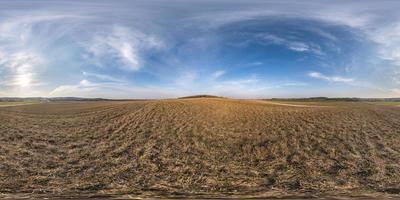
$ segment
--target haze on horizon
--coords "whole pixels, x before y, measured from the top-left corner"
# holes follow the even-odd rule
[[[287,0],[251,1],[184,1],[178,0],[168,1],[154,0],[130,1],[126,0],[108,1],[102,0],[68,1],[64,0],[56,1],[45,0],[28,1],[1,0],[0,5],[0,96],[26,97],[31,96],[54,97],[70,96],[112,98],[164,98],[203,94],[240,98],[301,97],[319,96],[336,97],[400,97],[400,2],[387,0],[381,1],[291,1]]]

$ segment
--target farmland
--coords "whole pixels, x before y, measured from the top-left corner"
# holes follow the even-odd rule
[[[337,194],[352,195],[365,194],[396,195],[400,193],[400,107],[393,105],[385,105],[357,102],[289,102],[208,98],[191,98],[151,101],[129,101],[55,102],[5,107],[0,107],[0,194],[74,194],[127,194],[142,195],[146,194],[169,195],[215,195],[276,196],[314,194]]]
[[[39,103],[39,102],[23,101],[19,102],[0,102],[0,107],[14,106],[25,105]]]
[[[378,105],[394,106],[400,106],[400,102],[396,101],[397,102],[370,102],[370,103]]]

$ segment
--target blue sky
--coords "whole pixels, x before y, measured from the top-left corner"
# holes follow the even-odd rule
[[[41,1],[1,0],[0,5],[0,96],[42,96],[46,97],[67,96],[115,98],[165,98],[199,94],[208,94],[239,98],[302,97],[318,96],[339,97],[400,97],[400,1],[295,1],[289,0],[251,1],[176,1],[131,1],[127,0]]]

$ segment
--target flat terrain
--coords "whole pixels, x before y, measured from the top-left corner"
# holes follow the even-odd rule
[[[400,106],[400,102],[369,102],[372,104],[379,105],[394,106]]]
[[[211,197],[229,196],[234,197],[281,197],[326,195],[330,196],[369,195],[381,198],[398,195],[400,191],[400,107],[393,105],[383,105],[355,102],[285,102],[253,100],[236,100],[212,98],[191,98],[186,99],[151,101],[111,101],[46,103],[5,107],[0,107],[0,197],[23,197],[27,194],[40,197],[48,195],[59,196],[123,195],[123,197],[151,196],[174,197],[178,196]]]
[[[26,105],[40,103],[38,102],[22,101],[20,102],[0,102],[0,107],[16,106],[22,105]]]

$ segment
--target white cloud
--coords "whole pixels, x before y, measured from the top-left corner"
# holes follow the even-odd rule
[[[140,52],[152,49],[161,49],[164,45],[159,39],[154,36],[148,35],[135,31],[123,26],[113,26],[110,31],[107,27],[102,27],[109,31],[100,31],[96,32],[91,42],[82,44],[86,48],[86,52],[83,56],[89,61],[97,66],[104,67],[116,66],[122,69],[136,71],[142,67],[144,61],[140,59]]]
[[[261,81],[254,76],[252,77],[241,79],[234,79],[223,81],[215,82],[211,85],[209,89],[206,90],[206,93],[221,96],[233,97],[238,98],[247,98],[256,97],[256,96],[261,94],[259,91],[265,89],[260,85],[262,84],[256,84],[260,82]]]
[[[390,90],[397,95],[400,95],[400,89],[398,88],[394,88]]]
[[[72,73],[79,73],[80,69],[74,72],[72,70],[80,67],[82,62],[70,57],[76,52],[80,52],[83,42],[90,41],[84,45],[89,55],[89,60],[94,62],[97,66],[110,67],[116,66],[126,70],[136,71],[142,67],[145,63],[141,58],[141,52],[149,50],[160,49],[165,46],[159,39],[154,36],[141,33],[123,26],[115,25],[109,25],[105,23],[100,27],[93,23],[97,16],[90,17],[77,13],[70,14],[31,11],[33,12],[21,12],[11,11],[0,18],[0,88],[3,92],[6,90],[8,95],[20,96],[32,95],[45,96],[49,92],[43,92],[42,90],[47,80],[55,77],[46,77],[44,72],[52,67],[54,71],[61,71],[61,63],[63,68],[71,68],[64,70]],[[123,83],[126,82],[119,79],[108,75],[84,72],[81,72],[83,76],[103,81]],[[84,81],[77,85],[65,85],[56,91],[67,89],[73,90],[75,88],[89,90],[92,82]],[[68,41],[69,43],[60,43],[60,41]],[[57,77],[61,74],[53,74]]]
[[[377,30],[370,35],[371,38],[380,45],[379,51],[379,55],[382,59],[390,61],[400,69],[400,22],[394,22],[389,26],[383,27]]]
[[[310,77],[318,79],[325,80],[331,82],[338,82],[349,83],[354,82],[354,79],[352,78],[347,78],[339,76],[327,76],[322,74],[318,72],[311,72],[307,75]]]
[[[195,80],[199,79],[198,78],[198,74],[196,72],[192,71],[184,71],[186,72],[182,72],[174,81],[175,85],[181,88],[189,88],[193,87]]]
[[[291,86],[295,86],[293,87],[298,86],[305,86],[309,84],[302,82],[287,82],[289,83],[284,83],[280,85],[278,85],[278,87]]]
[[[274,34],[268,33],[264,33],[260,34],[256,34],[256,38],[257,38],[262,42],[268,44],[272,44],[282,46],[290,50],[297,52],[307,52],[314,53],[318,55],[322,55],[324,54],[321,49],[319,45],[309,42],[302,41],[301,39],[291,38],[287,38],[283,36],[279,36]]]
[[[0,59],[0,69],[2,66],[6,73],[2,78],[2,85],[5,86],[11,87],[30,88],[34,86],[41,85],[44,83],[37,79],[37,74],[38,70],[37,67],[44,62],[41,56],[27,51],[21,51],[5,53],[6,52],[2,51]]]
[[[270,82],[257,78],[257,76],[251,76],[246,78],[240,79],[233,79],[224,81],[214,82],[205,93],[210,94],[221,96],[249,99],[250,98],[257,98],[276,97],[286,92],[298,87],[302,87],[308,84],[301,82],[290,81],[284,82]]]
[[[4,40],[12,41],[20,43],[24,43],[31,42],[33,34],[33,29],[38,25],[45,23],[51,23],[62,20],[70,18],[76,18],[76,16],[63,15],[55,14],[37,14],[31,15],[13,16],[12,18],[8,18],[1,23],[0,24],[0,41],[6,41]],[[55,36],[49,35],[50,38]]]
[[[306,83],[289,81],[290,82],[268,83],[254,76],[241,79],[232,79],[224,81],[202,79],[198,74],[192,72],[188,72],[178,78],[173,86],[136,86],[128,83],[110,82],[96,82],[85,79],[83,79],[76,84],[68,85],[62,85],[56,88],[47,95],[51,97],[62,96],[91,97],[100,97],[114,99],[137,98],[153,99],[164,98],[172,98],[191,95],[202,94],[208,94],[215,95],[238,98],[259,98],[272,97],[284,88],[304,87]]]
[[[332,41],[336,41],[338,40],[337,36],[336,36],[330,32],[316,27],[302,27],[303,29],[315,34],[319,35],[319,36]]]
[[[310,49],[310,48],[307,44],[300,42],[292,42],[288,44],[288,48],[291,50],[300,52],[309,51]]]
[[[81,80],[79,84],[84,87],[87,87],[96,86],[90,82],[90,81],[83,79],[85,80]]]
[[[117,82],[124,83],[125,81],[119,78],[104,74],[92,73],[84,71],[83,70],[82,75],[83,75],[87,77],[93,77],[100,80],[104,81]]]
[[[6,3],[1,9],[0,28],[0,90],[5,91],[14,91],[7,94],[27,94],[36,91],[35,87],[43,85],[44,81],[57,79],[61,74],[51,77],[46,73],[42,73],[47,68],[52,70],[48,73],[63,73],[69,71],[61,82],[65,82],[64,89],[81,91],[80,95],[89,90],[93,94],[105,94],[100,91],[100,87],[111,94],[120,87],[134,97],[136,93],[131,91],[120,78],[104,74],[113,66],[128,71],[138,71],[147,65],[145,55],[148,51],[159,50],[165,46],[160,38],[148,33],[159,34],[166,37],[170,43],[188,39],[197,40],[197,36],[207,33],[218,34],[211,29],[235,22],[247,22],[247,20],[282,20],[291,19],[317,20],[322,26],[322,30],[306,25],[300,28],[332,41],[339,41],[343,39],[323,27],[337,24],[341,27],[331,27],[355,32],[359,38],[373,41],[378,47],[378,54],[370,57],[386,60],[384,64],[374,66],[382,79],[365,81],[364,85],[373,85],[373,81],[386,92],[396,92],[400,82],[400,27],[398,9],[400,4],[395,1],[380,2],[376,1],[351,2],[347,1],[337,4],[314,1],[292,4],[288,1],[273,2],[230,2],[228,7],[225,1],[218,2],[210,2],[203,4],[194,3],[183,7],[190,11],[177,21],[176,15],[163,15],[177,10],[175,6],[169,7],[155,15],[144,7],[125,13],[111,14],[106,6],[97,6],[101,11],[88,11],[93,5],[87,1],[74,11],[67,4],[54,5],[50,7],[40,4],[44,9],[56,11],[52,13],[44,11],[32,12],[37,6],[16,12],[5,7],[10,4],[13,9],[25,8],[24,3]],[[280,84],[267,84],[260,80],[253,82],[245,78],[222,82],[217,79],[225,74],[221,72],[205,75],[205,79],[195,72],[184,73],[169,83],[184,94],[200,91],[204,91],[208,88],[216,89],[220,92],[227,91],[239,95],[239,91],[247,95],[251,90],[255,96],[259,91],[270,92],[268,88],[302,85],[301,83],[291,82]],[[287,32],[280,34],[259,36],[268,44],[275,44],[299,53],[308,53],[323,54],[320,47],[307,38],[297,37],[287,37],[292,33]],[[310,72],[310,77],[331,82],[337,82],[357,85],[363,79],[364,73],[357,74],[353,71],[347,71],[354,74],[355,78],[325,75],[317,72]],[[172,27],[163,26],[172,22],[182,23],[180,20],[189,20],[193,27],[203,26],[204,22],[212,24],[204,32],[192,33],[186,26]],[[81,60],[68,62],[77,58],[76,53],[82,53],[82,46],[86,52],[85,58],[93,64],[104,68],[94,70]],[[179,66],[175,68],[171,65],[187,64],[172,61],[165,66],[169,70],[158,70],[175,74],[180,74]],[[189,45],[186,49],[197,48],[201,45],[208,47],[205,43],[213,43],[205,37],[193,45]],[[181,59],[176,57],[163,54],[161,59]],[[74,84],[67,81],[76,80],[77,76],[84,80],[79,83]],[[122,4],[111,8],[120,11],[125,10]],[[211,10],[204,5],[220,6]],[[156,70],[150,69],[147,73],[154,75]],[[169,73],[165,73],[161,79],[168,79]],[[340,53],[340,46],[331,45]],[[145,88],[138,88],[131,86],[142,93]],[[82,72],[84,66],[86,71],[95,71],[99,73]],[[389,81],[393,81],[393,85],[384,85]],[[61,59],[56,55],[68,55]],[[57,60],[48,65],[50,59]],[[262,65],[260,61],[253,65]],[[331,44],[324,40],[324,45]],[[172,90],[162,88],[175,94]],[[180,35],[184,38],[173,38]],[[84,15],[91,14],[93,18]],[[174,35],[178,32],[185,34]],[[83,45],[77,46],[75,42]],[[205,69],[208,73],[211,69]]]
[[[215,85],[214,88],[228,87],[234,89],[236,88],[234,87],[242,87],[246,85],[255,84],[261,81],[255,77],[249,77],[251,78],[243,79],[238,79],[223,81],[218,84]]]
[[[68,85],[62,85],[56,88],[47,95],[50,97],[66,97],[71,96],[78,97],[95,98],[97,97],[113,99],[130,99],[134,98],[143,99],[150,99],[169,98],[183,96],[185,93],[181,91],[174,88],[162,87],[138,87],[133,85],[129,85],[121,83],[105,83],[93,82],[83,79],[78,84]]]
[[[78,16],[57,14],[53,13],[41,12],[15,13],[10,11],[0,19],[0,70],[2,72],[0,83],[0,87],[10,95],[18,96],[35,95],[44,95],[37,87],[47,85],[46,81],[41,76],[47,68],[49,58],[43,52],[53,43],[65,35],[70,27],[68,23],[73,23],[83,19]]]
[[[248,63],[249,66],[256,66],[263,65],[263,62],[251,62],[253,63]]]
[[[215,72],[211,74],[211,76],[213,79],[217,79],[222,76],[226,73],[224,70],[217,70],[219,71],[215,71]]]

